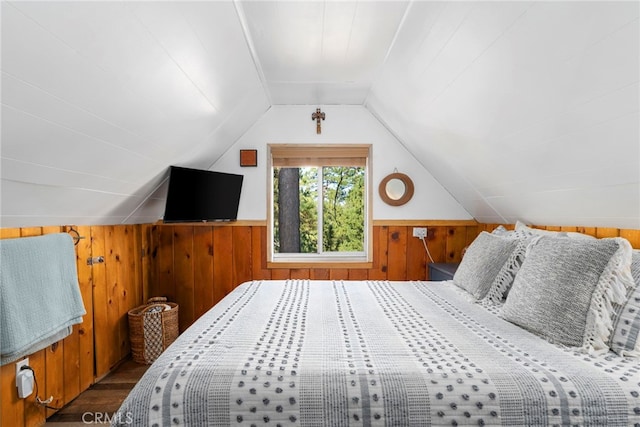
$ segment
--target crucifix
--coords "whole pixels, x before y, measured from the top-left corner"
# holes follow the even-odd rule
[[[321,120],[325,120],[325,113],[321,112],[321,108],[317,108],[315,113],[312,114],[312,120],[316,120],[316,130],[317,134],[321,134]]]

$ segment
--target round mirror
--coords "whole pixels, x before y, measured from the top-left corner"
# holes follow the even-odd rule
[[[414,186],[412,180],[405,174],[395,172],[387,176],[380,182],[379,191],[380,196],[385,203],[394,206],[399,206],[405,204],[412,198],[414,191]]]
[[[404,194],[406,190],[406,187],[403,181],[399,179],[392,179],[387,182],[385,189],[387,196],[393,200],[399,200]]]

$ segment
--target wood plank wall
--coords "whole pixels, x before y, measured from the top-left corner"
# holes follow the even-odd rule
[[[371,269],[320,268],[268,269],[266,261],[266,225],[239,222],[232,225],[187,225],[157,224],[150,228],[150,265],[148,294],[166,296],[180,305],[180,331],[186,329],[189,325],[239,284],[248,280],[273,279],[416,280],[426,280],[428,259],[422,241],[412,237],[412,227],[428,227],[427,241],[429,250],[435,262],[460,262],[464,248],[470,244],[481,231],[491,231],[500,224],[478,224],[474,221],[375,221],[373,229],[374,264]],[[627,238],[635,248],[640,248],[640,230],[622,230],[609,228],[559,227],[537,227],[557,231],[578,231],[601,238],[620,236]],[[507,225],[511,230],[514,225]]]
[[[630,242],[632,247],[636,249],[640,249],[640,230],[630,229],[624,229],[597,227],[558,226],[532,226],[535,228],[552,231],[577,232],[593,236],[598,238],[621,237],[625,238]],[[478,234],[482,231],[493,231],[499,224],[478,224]],[[510,229],[514,228],[513,224],[508,225],[502,224],[505,228]]]
[[[36,370],[41,397],[54,395],[53,406],[62,406],[77,396],[129,355],[127,311],[141,304],[151,296],[163,295],[180,304],[180,328],[184,329],[242,282],[255,279],[286,279],[290,278],[372,280],[422,280],[427,278],[427,256],[421,240],[411,237],[413,226],[428,228],[428,247],[435,262],[459,262],[463,251],[480,232],[493,230],[498,224],[477,224],[472,221],[375,221],[373,239],[374,257],[373,266],[367,269],[323,268],[268,269],[266,265],[266,227],[263,222],[228,225],[159,225],[81,226],[76,228],[84,238],[76,247],[79,280],[87,313],[82,324],[74,326],[74,333],[54,347],[50,347],[29,356],[31,366]],[[15,386],[15,363],[0,368],[0,427],[42,426],[50,413],[35,404],[33,395],[27,399],[18,399]],[[640,230],[623,230],[612,228],[557,227],[537,227],[557,231],[578,231],[601,238],[619,236],[627,238],[634,248],[640,249]],[[16,238],[67,231],[66,226],[0,229],[0,238]],[[86,259],[104,255],[105,263],[88,266]]]
[[[427,243],[435,262],[456,262],[460,260],[462,251],[477,235],[477,225],[475,221],[392,221],[388,223],[374,223],[373,240],[374,259],[372,268],[367,269],[339,268],[267,268],[266,245],[267,230],[265,224],[244,224],[240,221],[234,225],[185,225],[159,224],[151,227],[150,237],[151,265],[149,294],[166,296],[180,305],[180,331],[184,329],[239,284],[249,280],[266,279],[321,279],[424,280],[427,276],[427,256],[422,241],[411,236],[413,226],[428,227]]]
[[[147,267],[143,256],[148,226],[138,225],[116,226],[86,226],[74,227],[83,238],[76,247],[78,277],[86,313],[82,323],[73,327],[73,333],[65,339],[34,354],[29,355],[29,364],[35,371],[41,398],[55,397],[51,405],[58,408],[72,400],[107,373],[130,353],[126,312],[130,309],[141,304]],[[44,424],[46,418],[55,412],[36,405],[34,393],[26,399],[18,399],[15,383],[15,362],[0,367],[0,427],[40,426]],[[16,238],[68,231],[66,226],[0,229],[0,238]],[[92,266],[87,265],[87,258],[104,256],[106,262]]]

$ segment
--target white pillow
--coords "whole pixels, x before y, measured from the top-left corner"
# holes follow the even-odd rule
[[[533,228],[528,226],[520,221],[516,221],[515,230],[533,235],[544,235],[556,237],[567,237],[579,239],[595,239],[595,237],[585,234],[576,232],[552,231]]]

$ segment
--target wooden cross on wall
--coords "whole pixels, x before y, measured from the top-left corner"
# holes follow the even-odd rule
[[[325,120],[325,113],[321,112],[321,108],[317,108],[315,113],[312,114],[312,120],[316,120],[316,130],[317,134],[321,134],[321,120]]]

